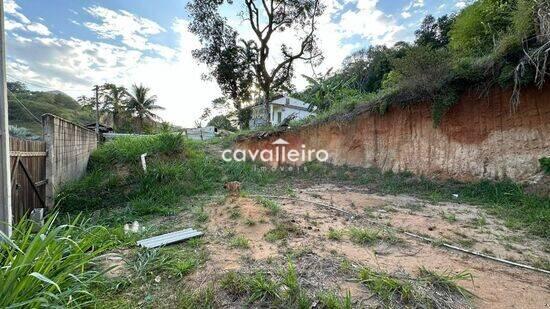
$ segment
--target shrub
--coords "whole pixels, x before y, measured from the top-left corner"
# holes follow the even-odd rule
[[[76,307],[91,304],[94,296],[90,293],[90,286],[99,279],[100,273],[91,269],[94,259],[106,250],[108,244],[99,245],[95,244],[96,235],[102,227],[90,227],[79,216],[67,224],[54,226],[58,214],[53,214],[46,221],[44,225],[36,233],[32,233],[34,223],[27,219],[21,220],[14,229],[14,234],[11,240],[4,234],[0,232],[0,263],[1,267],[0,276],[0,307]]]
[[[539,160],[541,168],[546,174],[550,174],[550,157],[543,157],[545,158],[540,158]]]
[[[493,50],[496,40],[509,30],[512,24],[511,19],[516,1],[512,0],[480,0],[467,7],[457,16],[450,32],[450,46],[454,53],[460,57],[478,57]]]

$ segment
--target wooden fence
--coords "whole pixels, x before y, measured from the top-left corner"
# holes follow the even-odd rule
[[[95,132],[79,125],[47,113],[43,118],[44,141],[36,141],[24,140],[10,137],[10,150],[12,217],[14,224],[35,208],[42,208],[51,209],[54,205],[55,195],[64,183],[77,179],[85,174],[90,155],[97,146],[97,138]]]
[[[35,208],[45,208],[45,192],[48,181],[46,179],[46,142],[38,141],[23,140],[10,137],[10,149],[11,183],[12,190],[11,194],[13,223],[18,222],[19,219]]]

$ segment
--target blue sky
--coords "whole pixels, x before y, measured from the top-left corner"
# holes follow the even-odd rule
[[[94,84],[109,82],[130,86],[134,83],[144,83],[158,96],[159,103],[167,109],[159,114],[166,120],[189,128],[198,117],[203,108],[221,94],[214,83],[202,80],[201,75],[208,69],[192,60],[191,51],[200,46],[199,42],[187,29],[189,18],[185,8],[187,0],[113,0],[106,1],[88,0],[4,0],[6,18],[8,79],[26,82],[31,89],[60,90],[72,96],[91,95],[90,90]],[[458,11],[466,5],[466,1],[436,0],[323,0],[327,7],[325,14],[319,21],[320,45],[325,55],[325,62],[315,69],[316,73],[339,67],[344,57],[355,50],[375,44],[391,44],[401,40],[410,41],[414,39],[414,33],[426,13],[438,16]],[[249,30],[237,15],[239,6],[224,11],[232,25],[245,37],[251,36]],[[275,45],[286,43],[291,46],[295,39],[291,32],[282,34],[273,41]],[[299,63],[296,67],[296,76],[313,74],[311,66]],[[307,85],[303,79],[297,78],[295,83],[299,89]],[[275,53],[271,61],[278,60]]]

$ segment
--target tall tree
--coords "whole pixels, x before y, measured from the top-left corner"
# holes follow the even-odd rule
[[[214,59],[218,62],[222,60],[224,54],[230,55],[239,54],[241,58],[235,58],[239,64],[243,64],[245,76],[252,72],[256,83],[262,91],[265,110],[265,123],[270,124],[270,99],[273,94],[287,88],[292,77],[296,61],[302,60],[308,62],[321,59],[322,55],[316,44],[317,19],[322,13],[324,8],[319,0],[193,0],[188,6],[192,19],[190,30],[198,36],[204,48],[195,51],[195,57],[206,63],[205,59]],[[237,33],[228,25],[227,20],[219,14],[220,7],[225,3],[236,6],[241,5],[244,9],[241,14],[251,28],[254,38],[247,40],[238,39]],[[273,46],[273,37],[278,33],[293,33],[299,42],[297,49],[284,44],[280,45],[281,55],[280,61],[274,61],[270,51]],[[236,68],[233,64],[229,68]]]
[[[419,29],[415,31],[416,39],[415,43],[420,46],[425,46],[433,48],[441,48],[449,45],[450,37],[449,33],[453,24],[455,17],[454,15],[448,16],[449,15],[444,15],[436,19],[431,15],[427,15],[424,19]]]
[[[140,132],[143,132],[144,126],[144,120],[157,120],[161,118],[152,111],[159,110],[163,110],[164,108],[156,104],[157,99],[155,95],[150,95],[150,89],[142,85],[133,85],[130,93],[129,94],[129,100],[127,106],[128,110],[135,114],[137,116],[139,123],[139,128]]]
[[[115,130],[120,128],[121,124],[121,115],[124,111],[125,105],[128,98],[128,94],[125,87],[119,86],[114,85],[116,84],[106,84],[102,86],[103,90],[104,105],[104,109],[109,111],[112,115],[113,121],[113,126]]]

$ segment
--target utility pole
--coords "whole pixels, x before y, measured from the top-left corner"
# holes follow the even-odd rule
[[[4,15],[4,7],[3,0],[0,0],[0,188],[0,230],[9,237],[11,237],[12,229],[11,189],[10,165],[9,150],[8,106],[7,95],[5,51],[5,38]]]
[[[97,84],[94,88],[95,92],[95,97],[96,115],[96,119],[95,132],[97,137],[99,138],[99,87]]]

